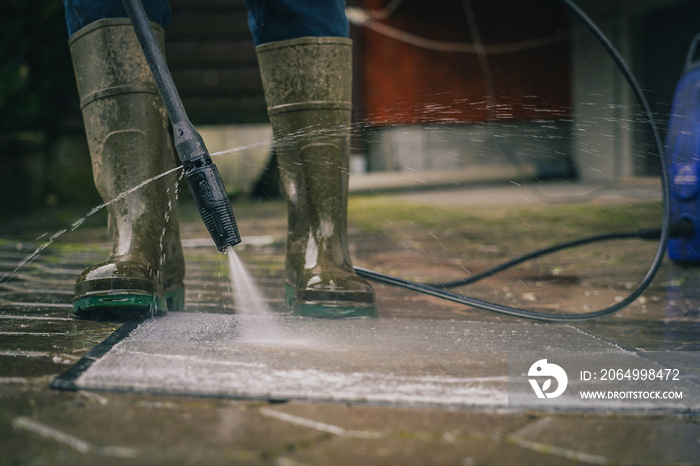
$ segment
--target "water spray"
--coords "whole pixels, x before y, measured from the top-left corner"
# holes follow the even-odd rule
[[[187,115],[164,58],[158,46],[141,0],[122,0],[155,81],[173,127],[175,147],[183,167],[185,176],[199,212],[218,250],[225,253],[229,248],[241,242],[236,222],[229,199],[218,170],[211,158],[201,136],[194,127]]]

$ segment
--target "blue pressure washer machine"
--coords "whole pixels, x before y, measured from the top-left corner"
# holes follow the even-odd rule
[[[700,46],[700,33],[692,40],[681,77],[677,84],[672,103],[665,149],[670,185],[670,226],[673,233],[668,243],[669,258],[675,262],[690,264],[700,264],[700,57],[696,57]]]

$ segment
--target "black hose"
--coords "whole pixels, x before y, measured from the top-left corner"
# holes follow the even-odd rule
[[[122,0],[152,73],[156,85],[163,100],[167,112],[173,125],[189,120],[163,55],[159,49],[156,39],[142,4],[141,0]]]
[[[598,242],[614,240],[635,239],[659,239],[662,231],[659,229],[648,230],[644,229],[636,232],[630,232],[606,233],[577,239],[534,251],[523,255],[493,267],[478,274],[454,281],[433,283],[427,283],[424,285],[445,289],[469,285],[494,275],[522,263],[533,260],[537,258],[570,248]]]
[[[531,253],[503,264],[480,274],[479,278],[473,277],[453,282],[430,284],[417,283],[359,267],[354,267],[358,275],[377,282],[408,289],[455,302],[498,313],[537,320],[556,322],[567,322],[591,320],[606,316],[619,311],[633,302],[650,286],[664,259],[669,236],[670,212],[670,191],[663,144],[653,115],[646,99],[638,83],[625,62],[613,45],[589,17],[572,0],[560,0],[566,8],[584,24],[598,40],[616,64],[630,86],[642,108],[653,135],[661,162],[662,174],[662,204],[663,212],[661,230],[645,230],[630,235],[617,233],[605,234],[561,244]],[[627,297],[612,305],[597,311],[581,313],[556,314],[527,310],[490,302],[446,291],[445,288],[464,285],[486,277],[528,260],[563,249],[591,242],[626,237],[639,237],[647,239],[658,234],[659,242],[654,258],[646,274],[637,286]]]
[[[140,0],[122,0],[152,74],[156,85],[172,124],[175,148],[182,163],[187,182],[199,212],[218,250],[223,252],[241,242],[241,238],[228,196],[217,167],[213,163],[203,140],[188,117],[163,55],[160,50],[146,13]]]
[[[660,239],[662,229],[644,229],[636,232],[623,232],[595,235],[570,241],[534,251],[493,267],[476,275],[449,282],[429,283],[418,283],[359,267],[355,267],[355,271],[361,276],[373,281],[388,285],[400,287],[459,303],[483,309],[519,317],[548,321],[575,321],[590,320],[600,317],[609,313],[605,310],[591,313],[575,314],[552,314],[507,307],[446,291],[447,289],[472,284],[527,261],[573,247],[604,241],[630,239]]]

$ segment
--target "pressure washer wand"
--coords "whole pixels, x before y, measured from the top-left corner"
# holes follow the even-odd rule
[[[217,168],[213,163],[201,136],[189,120],[164,58],[158,46],[141,0],[122,0],[147,61],[173,127],[175,147],[183,166],[188,184],[202,218],[219,251],[225,252],[227,248],[241,242],[235,218],[224,186]]]

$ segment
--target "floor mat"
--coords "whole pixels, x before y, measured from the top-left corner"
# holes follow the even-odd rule
[[[172,313],[137,324],[126,324],[52,384],[53,388],[274,400],[287,400],[427,406],[609,410],[697,410],[698,384],[685,378],[673,387],[688,390],[683,400],[660,400],[621,398],[595,401],[581,398],[581,389],[599,390],[606,387],[595,368],[604,364],[624,368],[633,364],[664,370],[659,362],[624,349],[568,325],[528,323],[496,323],[400,319],[317,320],[294,317],[247,317],[232,315],[195,313]],[[629,381],[636,391],[658,389],[660,381]],[[566,381],[546,370],[554,366],[564,369]],[[613,383],[615,389],[627,387],[623,379]],[[697,368],[697,358],[682,363]]]

